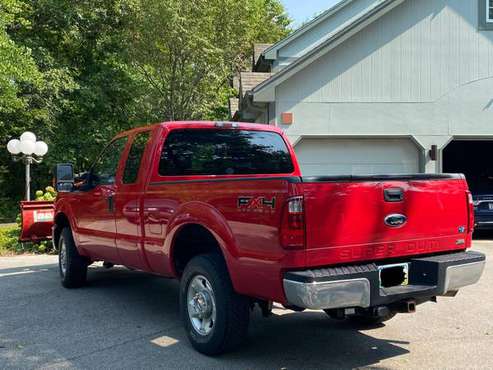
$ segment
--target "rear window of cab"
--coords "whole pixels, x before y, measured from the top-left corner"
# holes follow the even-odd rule
[[[288,147],[279,133],[263,131],[213,129],[176,129],[169,133],[163,145],[159,165],[159,176],[222,175],[282,174],[288,174],[293,172],[294,168]]]

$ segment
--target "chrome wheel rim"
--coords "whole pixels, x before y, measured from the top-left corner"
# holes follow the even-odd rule
[[[196,275],[191,281],[188,286],[187,295],[187,304],[189,319],[195,331],[202,336],[206,336],[210,334],[214,328],[216,321],[216,305],[214,292],[210,283],[207,278],[202,275]]]
[[[66,254],[67,256],[66,248],[66,244],[63,238],[62,238],[60,242],[60,249],[59,253],[60,269],[63,277],[64,275],[65,277],[67,267]]]

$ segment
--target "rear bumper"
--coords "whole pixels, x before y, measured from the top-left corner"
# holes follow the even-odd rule
[[[291,272],[285,273],[283,284],[287,302],[294,306],[311,309],[322,309],[353,308],[358,307],[365,308],[391,304],[410,299],[423,300],[455,292],[462,287],[474,284],[478,282],[483,272],[485,264],[485,255],[477,252],[463,252],[419,258],[414,258],[403,261],[409,263],[409,285],[381,289],[378,265],[374,264],[319,269]]]

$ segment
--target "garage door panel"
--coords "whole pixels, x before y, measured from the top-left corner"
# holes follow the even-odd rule
[[[304,176],[329,175],[357,175],[414,173],[419,172],[419,151],[415,144],[409,139],[303,139],[295,148],[302,171]]]

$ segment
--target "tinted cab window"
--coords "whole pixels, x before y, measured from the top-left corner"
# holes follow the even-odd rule
[[[92,168],[91,173],[91,178],[93,185],[111,185],[115,183],[116,175],[120,158],[127,141],[127,137],[122,137],[111,142],[104,150]]]
[[[164,176],[217,175],[281,174],[291,173],[294,169],[288,149],[282,137],[278,134],[273,132],[238,130],[204,129],[181,129],[170,132],[163,147],[159,167],[159,175]]]
[[[150,137],[149,131],[145,131],[137,134],[134,139],[126,162],[122,180],[124,184],[132,184],[137,182],[139,172],[141,165],[143,155]]]

